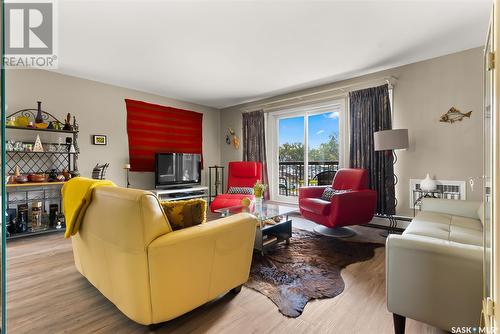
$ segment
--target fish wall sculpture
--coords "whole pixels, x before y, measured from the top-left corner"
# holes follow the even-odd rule
[[[440,122],[447,122],[452,124],[457,121],[462,121],[465,117],[470,119],[472,111],[466,112],[468,113],[463,113],[459,110],[454,107],[451,107],[448,111],[447,113],[443,114],[440,118]]]

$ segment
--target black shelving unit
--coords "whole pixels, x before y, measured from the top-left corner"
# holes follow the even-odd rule
[[[78,171],[77,162],[79,152],[78,143],[78,128],[67,130],[51,128],[20,127],[10,125],[6,126],[8,138],[16,139],[16,131],[27,132],[32,132],[35,138],[37,134],[47,133],[65,135],[63,136],[72,138],[71,142],[75,149],[75,152],[70,152],[70,148],[71,144],[67,144],[65,141],[56,143],[50,142],[41,142],[44,146],[44,152],[39,152],[19,150],[10,150],[6,151],[6,167],[8,175],[13,175],[17,165],[21,174],[38,173],[47,173],[54,169],[59,173],[65,169],[69,171]],[[19,204],[28,204],[28,226],[30,225],[31,211],[31,203],[35,201],[42,201],[42,212],[49,212],[49,206],[56,203],[60,212],[62,212],[62,201],[60,189],[65,182],[43,182],[39,183],[13,184],[7,184],[7,192],[6,196],[8,209],[17,209]],[[58,229],[54,227],[48,227],[41,229],[12,234],[8,239],[13,239],[56,232],[63,232],[65,229]],[[26,117],[34,121],[39,109],[24,109],[11,114],[7,118],[22,116]],[[50,113],[40,110],[45,124],[49,122],[63,124],[59,120]],[[50,151],[46,148],[51,145],[58,148],[56,151]]]
[[[209,189],[208,198],[210,204],[217,195],[224,192],[224,166],[220,166],[214,165],[216,166],[209,166],[209,172],[208,191]]]

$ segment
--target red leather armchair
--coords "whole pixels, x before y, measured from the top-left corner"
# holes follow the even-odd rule
[[[332,188],[336,190],[346,190],[346,192],[335,194],[330,201],[322,200],[321,196],[326,186],[303,187],[299,188],[299,207],[301,215],[305,218],[313,221],[321,225],[315,228],[316,232],[330,236],[345,237],[351,236],[355,234],[353,230],[342,228],[343,226],[365,224],[371,221],[374,215],[376,208],[376,192],[368,188],[368,174],[366,169],[341,169],[337,172],[333,181]]]
[[[262,164],[259,162],[246,162],[229,162],[228,167],[228,189],[231,187],[253,187],[258,180],[262,180]],[[219,209],[240,205],[243,198],[247,197],[253,200],[254,196],[246,194],[220,194],[215,197],[214,201],[209,205],[212,212]]]

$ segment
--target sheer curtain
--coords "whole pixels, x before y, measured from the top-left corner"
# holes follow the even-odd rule
[[[382,214],[395,214],[395,206],[394,208],[395,196],[393,158],[392,151],[374,151],[374,132],[382,130],[387,130],[392,129],[391,118],[391,110],[388,85],[381,86],[355,91],[349,93],[350,119],[350,166],[354,168],[364,168],[368,170],[370,178],[370,188],[377,191],[377,213]]]
[[[254,161],[262,163],[263,173],[263,183],[269,186],[267,168],[266,149],[265,126],[265,116],[263,110],[243,113],[243,161]],[[264,199],[269,199],[269,192],[267,189],[264,195]]]

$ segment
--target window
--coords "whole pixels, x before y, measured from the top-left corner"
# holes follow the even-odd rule
[[[272,156],[270,172],[271,194],[272,198],[279,201],[297,202],[298,190],[301,186],[331,184],[334,173],[343,163],[344,145],[346,141],[342,137],[346,131],[344,132],[345,98],[331,103],[272,113],[270,121],[270,129],[276,129],[276,131],[270,131],[270,139]]]

